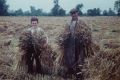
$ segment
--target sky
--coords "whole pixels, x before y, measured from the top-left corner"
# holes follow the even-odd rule
[[[68,12],[78,4],[83,3],[84,6],[82,10],[84,12],[86,12],[87,9],[97,8],[101,8],[101,10],[108,10],[110,8],[114,9],[114,2],[117,0],[59,0],[59,5]],[[46,12],[50,12],[50,11],[54,5],[53,2],[53,0],[7,0],[7,4],[11,7],[8,8],[11,10],[16,10],[20,8],[24,9],[23,10],[23,11],[30,10],[30,6],[35,6],[37,8],[44,9],[42,10]]]

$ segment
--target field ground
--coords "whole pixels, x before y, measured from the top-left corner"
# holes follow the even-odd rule
[[[0,80],[5,79],[12,80],[11,76],[15,69],[17,63],[16,54],[17,54],[21,53],[19,52],[18,41],[20,33],[25,29],[29,27],[30,23],[30,18],[32,17],[0,17]],[[80,17],[81,20],[85,21],[85,22],[92,30],[92,34],[93,40],[96,44],[100,45],[101,50],[102,49],[105,49],[105,47],[112,47],[114,48],[120,46],[120,18],[118,17]],[[65,23],[69,21],[70,21],[70,17],[39,17],[39,26],[41,26],[45,31],[48,36],[49,40],[49,44],[52,46],[53,50],[55,50],[59,55],[60,51],[59,49],[58,51],[58,45],[56,44],[57,38],[61,33],[64,29]],[[54,77],[50,78],[49,76],[44,76],[46,77],[41,77],[41,79],[39,80],[61,80],[63,79],[58,77]],[[24,79],[20,79],[18,80],[22,80]]]

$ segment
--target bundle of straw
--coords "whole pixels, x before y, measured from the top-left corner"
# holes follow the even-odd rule
[[[24,31],[21,35],[19,41],[20,44],[19,45],[21,52],[22,50],[23,56],[22,54],[21,58],[24,58],[22,62],[26,62],[25,63],[26,66],[27,64],[28,72],[32,73],[37,72],[44,74],[46,72],[51,73],[52,68],[53,64],[52,54],[53,52],[51,48],[48,44],[46,46],[46,41],[47,39],[45,34],[42,30],[36,29],[28,29]]]
[[[101,51],[93,57],[88,60],[89,61],[88,64],[89,62],[87,72],[89,75],[88,77],[92,79],[90,80],[119,80],[120,78],[120,48],[115,48],[117,49],[107,49],[103,51]]]

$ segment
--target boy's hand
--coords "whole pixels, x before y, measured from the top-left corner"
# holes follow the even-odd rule
[[[43,46],[43,48],[46,48],[48,44],[47,41]]]

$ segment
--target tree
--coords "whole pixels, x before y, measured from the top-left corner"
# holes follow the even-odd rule
[[[23,12],[23,10],[21,8],[17,10],[14,11],[12,10],[9,11],[9,15],[12,16],[38,16],[49,15],[46,13],[42,11],[44,10],[40,9],[36,9],[34,6],[30,6],[30,11],[27,11]]]
[[[106,10],[103,11],[103,16],[115,16],[116,15],[114,11],[114,9],[113,11],[110,7],[108,11]]]
[[[97,8],[95,12],[96,15],[99,16],[101,15],[101,11],[100,8]]]
[[[60,8],[59,4],[59,0],[54,0],[54,6],[51,11],[52,15],[57,16],[59,15],[59,8]]]
[[[55,5],[52,9],[51,12],[53,16],[58,16],[59,14],[59,5]]]
[[[35,11],[35,15],[38,16],[42,16],[43,12],[42,9],[38,9]]]
[[[108,11],[106,10],[103,11],[103,16],[108,16]]]
[[[61,16],[65,16],[66,15],[66,11],[65,10],[61,8],[60,10],[59,8],[59,15]]]
[[[9,16],[15,16],[15,11],[13,10],[9,10],[8,13]]]
[[[110,8],[109,7],[108,16],[115,16],[115,12]]]
[[[33,6],[30,7],[31,12],[31,16],[41,16],[43,13],[42,9],[37,9]]]
[[[0,16],[4,16],[8,15],[8,7],[10,7],[6,4],[6,0],[0,0]]]
[[[87,15],[90,16],[100,16],[101,15],[101,11],[100,8],[95,8],[93,9],[88,9],[87,11]]]
[[[26,16],[30,16],[32,14],[28,11],[25,11],[24,14]]]
[[[16,17],[17,16],[23,16],[23,10],[21,8],[17,10],[15,12]]]
[[[61,8],[59,4],[59,0],[54,0],[54,6],[51,11],[51,14],[54,16],[63,16],[67,13],[66,12],[63,8]]]
[[[34,6],[30,6],[31,16],[36,16],[36,8]]]
[[[118,1],[115,1],[114,6],[115,11],[116,10],[118,16],[120,16],[120,0],[116,0]]]
[[[90,16],[95,16],[93,14],[93,10],[92,9],[88,9],[87,11],[87,15]]]
[[[82,11],[80,10],[83,8],[83,4],[79,4],[76,6],[77,12],[78,10],[79,15],[83,15]]]

